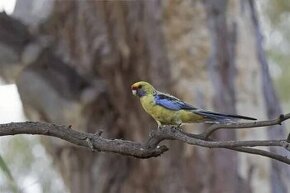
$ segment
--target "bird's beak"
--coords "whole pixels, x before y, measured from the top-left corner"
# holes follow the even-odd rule
[[[139,87],[135,84],[134,83],[131,87],[132,93],[134,96],[137,96],[137,87]]]
[[[132,93],[135,97],[137,95],[137,91],[134,89],[133,88]]]

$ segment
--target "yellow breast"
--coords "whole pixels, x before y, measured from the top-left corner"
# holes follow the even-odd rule
[[[147,95],[140,98],[140,101],[145,111],[153,117],[158,124],[158,125],[162,124],[163,125],[178,125],[182,123],[199,122],[200,122],[202,117],[193,113],[193,112],[185,110],[174,111],[155,104],[153,95]]]

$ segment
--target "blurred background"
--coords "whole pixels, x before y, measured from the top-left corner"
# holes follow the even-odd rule
[[[131,95],[130,86],[134,81],[147,80],[160,90],[173,94],[199,107],[222,112],[239,114],[256,117],[260,120],[273,118],[284,112],[289,114],[290,84],[290,54],[290,1],[286,0],[204,0],[92,1],[36,0],[0,0],[0,47],[0,123],[30,120],[35,121],[43,121],[69,125],[86,132],[94,132],[100,129],[104,130],[104,136],[110,138],[120,138],[142,142],[146,140],[151,129],[157,126],[141,108],[138,100]],[[93,153],[55,138],[24,135],[0,137],[0,192],[7,193],[19,192],[24,193],[123,193],[135,192],[142,193],[174,193],[178,192],[227,193],[285,193],[290,192],[290,169],[287,165],[263,157],[234,152],[227,150],[195,147],[173,141],[164,143],[171,149],[160,157],[143,160],[107,153]],[[219,139],[279,139],[286,138],[290,127],[286,123],[282,126],[236,131],[219,132],[214,136]],[[183,128],[189,132],[197,133],[205,127],[196,123]],[[287,157],[287,152],[270,147],[269,151],[279,152]]]

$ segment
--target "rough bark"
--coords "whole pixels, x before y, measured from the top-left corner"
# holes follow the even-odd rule
[[[41,55],[20,74],[17,84],[22,98],[27,115],[34,120],[42,120],[65,124],[70,124],[89,132],[95,132],[97,128],[104,130],[104,135],[113,138],[121,138],[143,140],[153,125],[151,120],[145,116],[141,117],[141,109],[137,101],[131,95],[129,88],[133,82],[141,79],[148,80],[158,87],[169,90],[171,74],[163,41],[161,20],[162,14],[161,1],[148,1],[116,2],[90,1],[86,2],[74,1],[57,1],[52,16],[40,29],[41,33],[46,34],[53,37],[51,49],[45,49]],[[156,160],[150,160],[140,161],[116,155],[102,155],[90,153],[63,143],[59,144],[54,140],[44,140],[48,150],[54,158],[66,184],[72,192],[167,192],[175,192],[180,190],[191,191],[195,188],[185,179],[191,179],[192,173],[187,171],[183,160],[175,157],[182,157],[182,151],[183,145],[175,145],[171,152]],[[143,128],[144,124],[148,130],[137,130],[132,128]],[[59,58],[66,58],[65,62]],[[173,170],[166,170],[169,166]],[[47,110],[46,106],[51,106]]]
[[[0,64],[0,73],[2,78],[6,80],[6,82],[14,82],[18,73],[19,73],[21,66],[20,62],[21,58],[21,55],[24,50],[26,45],[32,40],[32,37],[28,30],[26,26],[18,20],[10,17],[3,11],[0,15],[0,59],[1,57]]]
[[[159,89],[181,97],[190,102],[197,101],[204,106],[209,106],[211,99],[215,98],[215,108],[228,113],[235,112],[236,99],[234,86],[235,74],[235,49],[236,31],[242,30],[227,22],[228,13],[233,7],[227,7],[227,1],[205,1],[203,5],[200,1],[163,1],[159,0],[141,1],[65,1],[57,0],[54,5],[51,13],[47,20],[35,29],[28,36],[38,37],[26,43],[16,57],[20,68],[10,80],[16,80],[26,114],[33,121],[43,120],[60,124],[70,125],[83,131],[93,133],[101,129],[105,138],[124,138],[140,142],[146,139],[150,129],[155,127],[155,123],[142,110],[136,98],[131,97],[130,84],[141,79],[149,81]],[[166,142],[171,151],[156,159],[140,160],[117,155],[92,153],[58,140],[50,139],[41,139],[53,159],[70,191],[74,193],[115,192],[209,192],[229,191],[237,192],[238,183],[243,186],[245,193],[250,190],[251,177],[245,182],[239,178],[237,170],[237,156],[232,153],[206,151],[202,149],[193,149],[183,144],[174,142]],[[221,138],[225,137],[235,139],[234,131],[229,134],[217,134]],[[211,58],[208,69],[204,66],[210,52]],[[225,164],[229,169],[225,170]]]

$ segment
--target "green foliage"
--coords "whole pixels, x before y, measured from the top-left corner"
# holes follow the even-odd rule
[[[1,146],[0,153],[5,159],[6,167],[1,167],[0,174],[0,179],[4,179],[0,181],[0,193],[5,192],[18,192],[30,192],[35,189],[43,193],[65,193],[64,186],[60,178],[54,169],[52,161],[48,155],[47,157],[45,150],[40,143],[39,137],[24,135],[18,135],[20,136],[6,137],[2,137],[0,142]],[[10,172],[1,172],[1,170]]]
[[[0,168],[8,179],[9,185],[11,189],[11,191],[12,189],[14,193],[18,193],[19,191],[19,189],[15,180],[9,168],[5,162],[1,155],[0,156]]]
[[[290,5],[289,0],[267,0],[269,1],[265,1],[262,3],[263,7],[263,11],[268,18],[272,25],[274,25],[274,26],[280,23],[286,15],[288,15],[290,11]]]

